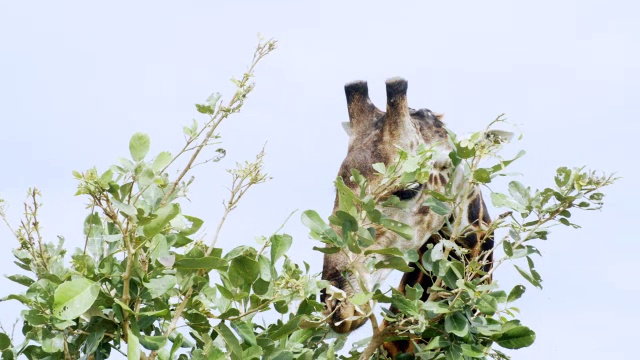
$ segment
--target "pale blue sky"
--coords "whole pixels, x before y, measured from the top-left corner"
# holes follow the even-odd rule
[[[259,33],[279,39],[279,49],[259,65],[256,88],[241,114],[224,125],[221,133],[229,156],[221,163],[197,169],[191,202],[184,211],[205,218],[209,238],[218,219],[228,177],[222,169],[254,155],[268,140],[266,169],[275,179],[255,189],[230,219],[219,244],[227,248],[252,241],[254,235],[271,234],[293,209],[315,209],[327,217],[333,205],[332,182],[346,150],[347,140],[339,123],[348,119],[342,84],[355,79],[368,79],[373,101],[384,107],[384,79],[397,75],[408,78],[410,106],[444,113],[449,128],[462,133],[477,130],[503,112],[524,131],[524,139],[509,150],[525,149],[528,155],[513,166],[524,175],[524,181],[534,186],[551,185],[554,169],[565,164],[618,172],[624,178],[608,191],[604,211],[573,215],[582,230],[555,229],[549,241],[539,245],[545,257],[536,261],[545,285],[541,292],[531,286],[519,305],[523,322],[538,333],[535,345],[513,354],[515,359],[633,359],[639,316],[636,309],[640,286],[636,273],[639,265],[634,201],[638,201],[636,154],[640,91],[640,26],[637,21],[638,5],[628,1],[496,1],[376,3],[324,1],[322,5],[280,1],[215,4],[211,2],[111,2],[100,5],[93,2],[0,2],[0,151],[3,166],[0,194],[12,204],[9,210],[15,224],[27,187],[38,186],[45,196],[41,222],[48,240],[63,234],[69,245],[80,246],[85,199],[73,197],[76,185],[70,171],[91,168],[105,169],[119,156],[127,156],[130,134],[142,130],[152,137],[152,152],[177,149],[182,144],[181,127],[197,116],[193,104],[206,98],[211,92],[232,90],[229,79],[245,70]],[[284,229],[294,236],[293,256],[321,271],[321,254],[310,251],[313,244],[296,215]],[[0,274],[16,272],[9,249],[16,245],[8,230],[0,228],[4,250],[0,254]],[[507,288],[521,281],[510,267],[502,267],[495,278]],[[1,303],[0,320],[6,326],[16,318],[18,308],[15,303]],[[0,277],[1,297],[19,287]]]

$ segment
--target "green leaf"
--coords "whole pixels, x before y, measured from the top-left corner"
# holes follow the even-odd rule
[[[149,280],[149,282],[144,284],[147,289],[148,289],[150,294],[152,298],[157,298],[163,295],[170,290],[176,286],[177,282],[176,277],[172,275],[165,275],[158,278]]]
[[[34,282],[34,280],[24,275],[17,274],[13,275],[5,276],[9,279],[17,283],[28,287],[32,285]]]
[[[513,251],[511,242],[507,241],[509,240],[504,240],[503,245],[503,249],[506,255],[510,257],[513,256]]]
[[[132,205],[126,204],[119,201],[114,198],[114,199],[111,200],[112,202],[119,211],[124,214],[131,218],[136,218],[137,214],[137,209]]]
[[[105,333],[105,329],[98,329],[87,336],[87,338],[84,344],[84,353],[88,355],[93,354],[98,348],[103,338]]]
[[[255,345],[243,350],[242,356],[241,358],[245,360],[261,359],[261,358],[263,354],[263,350],[261,346],[257,345]]]
[[[530,346],[535,340],[536,336],[534,331],[525,326],[518,326],[511,328],[500,335],[495,341],[501,346],[508,349],[518,349]]]
[[[178,333],[173,340],[173,344],[171,348],[170,353],[168,358],[173,360],[173,356],[177,350],[181,347],[184,339],[183,335],[180,333]],[[178,332],[174,332],[173,334],[177,333]],[[171,334],[170,337],[171,339]]]
[[[223,339],[226,345],[228,350],[233,353],[236,357],[240,357],[242,353],[242,349],[240,343],[228,326],[226,326],[224,322],[220,322],[214,329]]]
[[[3,351],[1,355],[3,360],[13,360],[14,358],[14,354],[12,350],[8,349]],[[22,353],[25,353],[26,355],[26,351]]]
[[[566,167],[561,167],[557,169],[557,173],[554,179],[558,187],[561,188],[567,185],[571,177],[571,175],[572,171]]]
[[[78,317],[87,311],[92,306],[98,295],[100,290],[98,284],[85,278],[79,278],[60,284],[56,289],[54,295],[54,300],[53,313],[56,318],[63,320],[72,320]]]
[[[272,264],[269,259],[265,255],[261,255],[258,257],[258,261],[260,272],[260,279],[267,282],[271,281],[271,272]]]
[[[214,112],[214,110],[212,106],[199,104],[195,104],[197,111],[203,114],[205,114],[212,115]]]
[[[117,298],[113,298],[113,301],[121,307],[122,309],[123,310],[131,314],[134,314],[134,311],[126,304]]]
[[[510,181],[508,191],[515,201],[524,206],[528,205],[531,197],[530,193],[530,189],[526,188],[524,185],[517,181]]]
[[[523,295],[526,290],[526,288],[522,285],[516,285],[510,292],[508,296],[507,301],[510,302],[514,301],[518,299]]]
[[[406,285],[405,288],[405,296],[410,300],[420,300],[424,292],[424,290],[420,284],[416,282],[415,286]]]
[[[229,272],[230,276],[239,276],[243,279],[248,283],[251,283],[257,279],[260,273],[260,268],[258,262],[253,259],[243,255],[244,256],[239,256],[232,259],[229,268]]]
[[[339,225],[351,231],[354,231],[358,229],[358,221],[350,214],[344,211],[340,210],[336,211],[335,215],[339,220]]]
[[[372,292],[359,292],[350,297],[350,302],[356,306],[360,306],[368,302],[372,298],[373,294]]]
[[[275,264],[278,259],[286,253],[289,249],[291,245],[293,240],[291,236],[286,234],[281,235],[273,235],[270,240],[271,242],[271,263]]]
[[[136,177],[140,186],[146,186],[151,185],[154,181],[155,175],[151,168],[144,166],[144,167]]]
[[[488,294],[482,294],[477,300],[476,304],[479,311],[484,314],[490,316],[496,313],[498,307],[498,303],[496,299],[492,296]]]
[[[360,201],[351,189],[346,185],[341,177],[338,177],[334,183],[338,196],[338,201],[339,209],[344,211],[349,212],[354,208],[354,204],[360,202]],[[354,179],[363,177],[353,168],[352,172]]]
[[[191,226],[187,228],[180,231],[180,234],[187,236],[191,235],[195,233],[200,229],[203,224],[203,220],[192,216],[184,215],[183,215],[186,220],[190,222],[191,222]]]
[[[302,223],[307,227],[313,232],[320,234],[324,233],[324,230],[328,228],[328,226],[316,212],[312,210],[307,210],[302,213],[301,218]]]
[[[37,310],[30,310],[23,312],[22,316],[26,322],[27,322],[32,326],[36,326],[49,324],[51,321],[50,317],[42,314]]]
[[[460,144],[465,141],[463,139],[460,143],[456,143],[456,154],[458,158],[465,159],[470,158],[474,156],[476,152],[474,146],[469,147],[467,146],[463,146]]]
[[[399,291],[393,290],[391,302],[392,306],[399,310],[402,313],[412,316],[418,316],[419,310],[415,302],[410,300],[403,295]]]
[[[43,331],[42,340],[42,350],[48,353],[56,353],[64,351],[64,334],[61,332],[56,332],[50,331],[45,328]]]
[[[376,163],[372,165],[373,169],[377,171],[377,172],[381,174],[385,174],[386,172],[386,167],[384,163]]]
[[[513,159],[509,160],[502,161],[492,167],[491,166],[491,170],[494,174],[495,173],[502,170],[512,163],[516,160],[525,155],[527,153],[523,150],[520,150],[516,156]]]
[[[153,263],[160,258],[170,255],[169,250],[169,246],[167,240],[165,236],[161,234],[156,234],[152,239],[149,248],[150,252],[149,256]]]
[[[466,317],[460,312],[456,312],[454,313],[450,313],[445,316],[445,331],[446,331],[460,337],[466,336],[469,330],[469,324]]]
[[[446,351],[445,356],[445,360],[464,360],[464,358],[461,351],[462,351],[459,345],[455,343]]]
[[[528,281],[533,285],[541,289],[542,289],[540,282],[536,279],[534,275],[530,274],[525,270],[522,269],[516,265],[514,265],[518,272]]]
[[[395,257],[399,257],[401,258],[405,255],[402,251],[395,247],[391,247],[387,248],[377,249],[366,250],[363,255],[376,254],[389,255]]]
[[[479,168],[474,171],[473,175],[474,179],[475,180],[481,183],[490,183],[491,181],[491,173],[492,175],[491,169],[483,168]]]
[[[148,336],[142,335],[139,337],[139,341],[142,346],[148,350],[158,350],[164,347],[168,339],[164,336]]]
[[[137,162],[143,160],[147,154],[149,150],[150,146],[150,139],[148,135],[143,133],[138,132],[133,135],[130,141],[129,146],[130,153],[133,160]]]
[[[380,261],[376,263],[375,268],[378,269],[389,268],[398,270],[404,272],[409,272],[413,271],[413,268],[407,265],[406,261],[402,258],[398,257],[390,257],[390,258]]]
[[[511,198],[504,194],[493,192],[491,195],[492,202],[495,207],[506,207],[514,210],[521,213],[527,212],[526,211],[525,207],[515,201]]]
[[[303,316],[298,315],[293,317],[286,323],[275,330],[275,331],[268,335],[271,340],[275,341],[280,339],[286,336],[299,329],[299,324]]]
[[[277,312],[281,314],[285,314],[288,313],[288,304],[286,301],[282,300],[273,302],[274,308]]]
[[[386,218],[387,219],[381,219],[380,224],[384,227],[390,230],[399,235],[403,238],[410,241],[413,237],[413,229],[408,225],[398,221]]]
[[[247,322],[240,320],[236,320],[231,322],[231,326],[235,331],[243,340],[246,343],[251,346],[256,345],[257,343],[255,334],[253,330],[253,326],[251,322]]]
[[[340,251],[340,248],[338,247],[323,247],[325,248],[315,247],[314,245],[313,250],[318,251],[325,254],[334,254]]]
[[[159,153],[157,157],[155,159],[152,166],[153,171],[157,174],[163,169],[170,164],[170,163],[173,158],[173,157],[170,152],[166,151],[162,151],[164,152]]]
[[[450,205],[434,197],[429,197],[424,203],[425,206],[427,206],[438,215],[444,216],[448,215],[451,211]]]
[[[450,346],[451,342],[444,339],[439,336],[435,336],[437,337],[432,338],[430,342],[424,347],[421,349],[426,350],[431,350],[441,348],[445,348],[449,346]]]
[[[128,333],[128,342],[127,359],[130,360],[139,360],[140,358],[140,345],[138,337],[133,333],[131,329],[127,329]]]
[[[463,355],[474,358],[484,358],[484,354],[485,350],[484,348],[478,345],[472,344],[461,344],[460,346]]]
[[[11,341],[9,337],[4,333],[0,333],[0,350],[3,350],[9,348],[11,345]]]
[[[156,213],[157,217],[151,220],[148,224],[144,225],[143,230],[145,237],[151,238],[162,231],[169,223],[172,219],[176,217],[180,212],[180,206],[175,203],[171,203],[157,210]]]
[[[412,249],[408,249],[404,254],[403,258],[404,258],[407,263],[413,263],[418,261],[420,257],[420,256],[416,250]]]
[[[206,270],[217,269],[221,270],[226,268],[227,264],[227,260],[216,257],[210,256],[205,257],[195,258],[184,258],[177,260],[174,264],[174,268],[179,269],[189,269],[193,270],[204,269]]]

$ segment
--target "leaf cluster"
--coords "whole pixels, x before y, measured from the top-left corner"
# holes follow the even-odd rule
[[[274,234],[258,238],[254,246],[243,245],[227,249],[217,245],[224,222],[250,189],[270,179],[263,171],[264,152],[230,170],[231,183],[220,221],[211,236],[202,235],[203,219],[184,213],[180,204],[186,199],[193,177],[188,176],[197,165],[221,160],[227,152],[219,145],[218,125],[240,109],[254,85],[251,81],[256,64],[276,47],[274,41],[260,42],[247,72],[233,81],[237,90],[226,104],[217,93],[195,108],[206,119],[182,128],[186,143],[176,152],[163,151],[152,156],[149,135],[134,133],[129,144],[129,155],[100,173],[96,168],[72,174],[79,182],[77,194],[88,199],[88,213],[83,224],[84,246],[68,255],[62,236],[53,242],[42,238],[38,212],[42,205],[39,190],[30,188],[21,223],[13,230],[0,200],[0,213],[19,243],[12,252],[22,273],[7,277],[25,288],[2,299],[21,302],[22,341],[0,327],[0,350],[2,358],[59,359],[104,359],[118,352],[132,359],[350,359],[386,356],[378,348],[385,340],[403,338],[413,342],[419,359],[508,358],[493,345],[513,349],[530,346],[536,334],[517,319],[518,309],[512,304],[526,292],[523,284],[506,291],[490,279],[493,272],[505,261],[526,261],[527,266],[515,265],[525,281],[541,288],[541,277],[534,268],[533,255],[540,253],[531,242],[547,239],[551,225],[578,226],[570,221],[571,211],[599,209],[602,205],[602,189],[616,179],[580,169],[558,168],[553,187],[535,191],[516,181],[509,183],[508,194],[491,193],[493,204],[509,210],[493,222],[490,231],[501,235],[495,246],[504,248],[504,257],[494,260],[489,271],[485,270],[494,249],[472,258],[460,242],[469,231],[453,220],[449,237],[428,248],[422,257],[414,250],[374,246],[379,230],[391,231],[407,242],[416,240],[411,226],[384,216],[384,208],[404,208],[397,191],[414,191],[430,177],[434,149],[423,147],[412,153],[400,149],[398,159],[392,164],[373,164],[379,178],[375,186],[355,169],[349,180],[358,185],[355,192],[340,178],[335,181],[340,207],[326,222],[316,211],[303,211],[302,221],[324,246],[313,248],[323,253],[343,252],[355,263],[350,269],[361,290],[347,299],[361,310],[357,317],[369,317],[375,325],[376,304],[389,304],[398,311],[380,310],[389,325],[381,331],[374,325],[374,337],[357,342],[348,354],[338,355],[347,338],[331,331],[318,296],[322,290],[344,300],[345,294],[334,290],[305,264],[297,264],[287,255],[294,239],[278,229]],[[427,192],[423,204],[444,218],[460,218],[462,201],[474,187],[488,184],[497,176],[506,176],[504,169],[519,157],[505,161],[498,155],[509,134],[487,129],[461,141],[452,136],[453,150],[449,156],[466,186]],[[418,268],[435,284],[426,290],[418,283],[402,292],[367,286],[362,273],[393,269],[406,272]],[[491,167],[479,167],[483,158],[495,162]],[[370,261],[355,266],[364,255]]]

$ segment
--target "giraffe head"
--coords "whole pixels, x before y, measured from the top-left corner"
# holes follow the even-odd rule
[[[410,249],[418,250],[432,235],[440,230],[445,222],[445,218],[430,210],[424,203],[427,197],[425,190],[443,191],[452,174],[452,165],[449,155],[453,147],[448,138],[448,134],[439,117],[427,109],[414,110],[407,106],[407,81],[400,78],[393,78],[386,81],[387,106],[385,112],[378,109],[369,99],[367,83],[363,81],[352,82],[345,85],[349,119],[347,127],[350,136],[348,150],[338,174],[349,188],[356,191],[359,186],[350,178],[352,169],[358,170],[367,180],[372,189],[383,179],[371,165],[381,162],[388,166],[398,159],[400,148],[413,154],[422,146],[434,149],[435,153],[430,161],[432,166],[428,181],[423,184],[412,184],[411,188],[389,190],[388,197],[397,196],[402,203],[402,207],[377,207],[388,218],[410,225],[414,231],[412,240],[407,240],[382,227],[376,228],[376,240],[369,249],[395,247],[404,252]],[[370,290],[373,285],[382,283],[389,273],[389,269],[368,271],[363,267],[370,257],[376,256],[378,260],[384,260],[386,256],[378,254],[367,255],[341,252],[324,255],[323,279],[329,281],[333,291],[342,290],[347,297],[362,291],[360,283],[364,283]],[[366,322],[366,318],[359,315],[368,310],[356,307],[349,300],[323,294],[322,299],[326,305],[326,311],[331,314],[329,322],[335,331],[342,333],[352,331]],[[337,196],[333,214],[339,209]]]

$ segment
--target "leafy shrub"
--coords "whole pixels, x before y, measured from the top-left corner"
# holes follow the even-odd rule
[[[225,104],[217,93],[195,108],[208,119],[184,127],[185,145],[178,151],[149,155],[149,136],[136,132],[129,143],[130,159],[122,159],[104,171],[92,169],[72,174],[79,182],[77,195],[88,198],[90,210],[84,222],[85,245],[68,256],[62,239],[49,243],[42,238],[38,218],[40,192],[30,188],[24,218],[13,233],[18,241],[14,263],[28,274],[7,276],[27,290],[2,298],[19,302],[27,308],[21,313],[23,341],[19,344],[3,330],[0,334],[1,358],[12,359],[22,355],[32,359],[102,359],[119,352],[131,359],[319,359],[384,357],[378,346],[393,336],[414,340],[418,359],[508,358],[492,345],[515,349],[531,345],[536,334],[517,320],[515,302],[526,290],[522,284],[507,291],[489,280],[505,261],[527,260],[516,269],[528,283],[541,288],[541,278],[534,266],[533,255],[539,254],[533,240],[547,239],[551,225],[578,226],[570,222],[571,210],[593,210],[602,207],[602,189],[616,179],[580,169],[559,168],[553,186],[538,192],[516,181],[509,183],[508,194],[491,192],[493,205],[508,209],[491,224],[496,234],[496,247],[502,247],[505,255],[494,260],[491,271],[481,271],[482,258],[462,261],[465,250],[456,244],[458,233],[432,247],[421,259],[415,251],[404,253],[394,248],[368,250],[375,240],[374,226],[381,226],[409,238],[413,230],[407,225],[388,221],[375,210],[379,206],[397,206],[392,199],[381,198],[384,189],[371,187],[356,170],[351,174],[360,187],[358,194],[345,187],[342,178],[336,181],[341,209],[326,222],[311,209],[301,215],[313,238],[327,244],[316,251],[385,252],[391,259],[365,264],[370,269],[386,267],[404,271],[415,265],[435,280],[433,288],[407,287],[406,293],[375,288],[353,295],[350,299],[374,325],[374,337],[357,342],[347,355],[336,355],[345,346],[346,336],[330,332],[318,295],[323,288],[336,298],[341,296],[305,264],[297,264],[286,255],[294,239],[280,232],[260,239],[256,246],[240,246],[227,251],[216,242],[226,219],[250,188],[269,180],[262,168],[264,152],[228,171],[231,177],[230,193],[224,204],[224,213],[209,244],[193,238],[204,222],[195,216],[183,214],[180,203],[188,193],[192,178],[186,177],[216,140],[220,123],[239,111],[255,85],[251,82],[256,64],[276,47],[274,41],[260,42],[247,72],[234,82],[238,89]],[[498,155],[503,143],[499,133],[485,130],[459,141],[453,138],[457,149],[450,155],[469,184],[489,184],[496,176],[506,176],[504,169],[516,159],[503,160]],[[416,154],[401,151],[396,164],[374,164],[384,186],[404,186],[428,174],[432,150],[424,148]],[[462,194],[432,193],[427,205],[441,215],[456,214]],[[392,304],[399,312],[382,311],[390,326],[381,331],[376,325],[376,303]],[[222,148],[203,162],[216,162],[226,154]],[[494,165],[480,168],[480,159],[493,159]],[[278,320],[268,322],[265,313],[279,313]],[[430,294],[426,302],[419,299],[425,290]],[[11,228],[1,206],[0,215]]]

